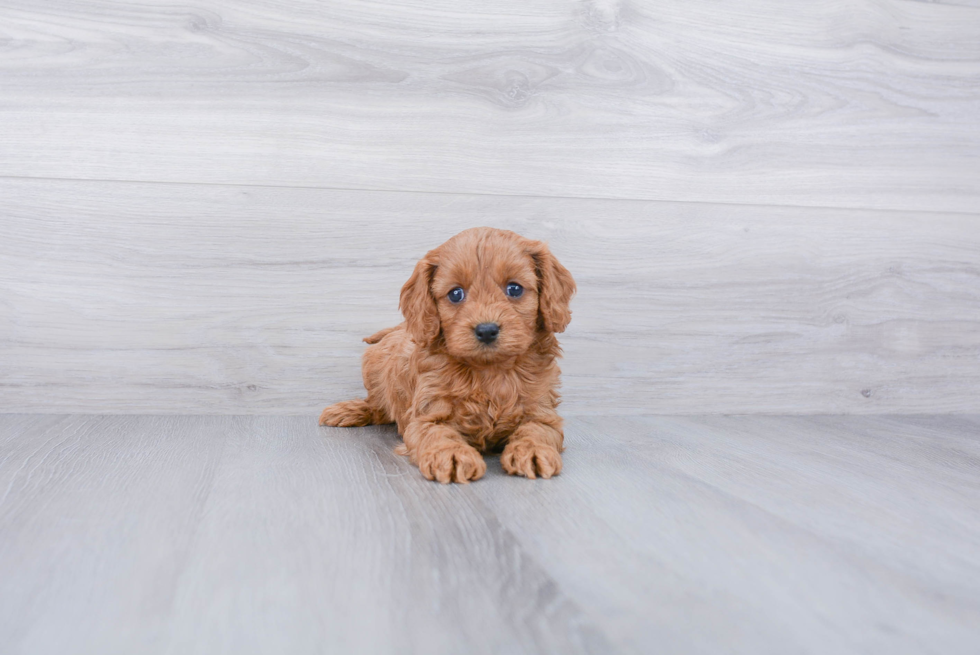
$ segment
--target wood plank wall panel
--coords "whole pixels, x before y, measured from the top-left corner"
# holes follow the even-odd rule
[[[874,208],[977,212],[980,208],[980,9],[975,2],[912,2],[903,0],[710,2],[702,0],[639,1],[407,0],[402,2],[225,0],[173,3],[93,0],[5,1],[0,9],[0,176],[223,183]]]
[[[489,224],[547,240],[579,282],[572,325],[564,336],[566,413],[787,413],[976,412],[980,410],[980,236],[974,216],[959,214],[628,201],[168,184],[0,180],[0,409],[11,412],[314,413],[327,402],[359,395],[360,338],[399,320],[396,296],[419,256],[461,229]]]

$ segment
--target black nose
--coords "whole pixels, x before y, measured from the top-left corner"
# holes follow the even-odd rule
[[[492,343],[497,339],[500,329],[496,323],[482,323],[473,328],[477,339],[484,344],[488,344]]]

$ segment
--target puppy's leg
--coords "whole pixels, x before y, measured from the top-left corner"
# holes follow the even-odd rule
[[[384,401],[386,395],[385,384],[387,377],[384,372],[394,364],[388,352],[393,343],[384,344],[379,343],[388,336],[398,328],[387,328],[364,340],[371,345],[366,349],[362,358],[362,374],[368,398],[339,402],[324,409],[319,418],[319,425],[343,427],[362,426],[395,422],[389,407]]]
[[[540,422],[532,421],[520,425],[511,436],[501,455],[501,464],[505,472],[511,475],[521,475],[534,480],[537,476],[549,478],[560,473],[562,468],[562,459],[560,453],[563,448],[563,434],[560,428]]]
[[[416,421],[408,424],[404,435],[405,449],[413,462],[417,465],[425,478],[445,484],[452,482],[466,483],[481,478],[486,470],[486,464],[478,451],[466,442],[457,431],[443,424]]]
[[[391,422],[383,410],[376,407],[367,400],[357,399],[337,403],[325,408],[319,417],[319,425],[324,426],[347,427],[362,426],[387,423]]]

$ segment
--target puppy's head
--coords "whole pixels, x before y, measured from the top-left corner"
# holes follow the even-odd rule
[[[474,228],[460,233],[426,255],[416,266],[412,275],[401,291],[400,308],[406,320],[407,329],[418,344],[429,348],[442,334],[448,354],[471,363],[488,364],[518,355],[528,350],[539,332],[563,332],[570,320],[569,300],[575,291],[575,284],[568,270],[557,261],[543,242],[529,240],[509,231],[487,228]]]

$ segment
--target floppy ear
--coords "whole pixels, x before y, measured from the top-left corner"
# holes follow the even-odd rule
[[[432,277],[436,267],[429,259],[428,255],[418,262],[412,274],[401,290],[399,307],[406,320],[407,330],[414,340],[421,345],[428,346],[432,344],[441,330],[440,320],[435,300],[432,295],[430,288]]]
[[[571,319],[571,312],[569,308],[569,302],[576,289],[575,283],[570,273],[552,254],[544,242],[533,242],[530,253],[535,262],[539,284],[539,314],[540,322],[544,329],[550,332],[560,333],[564,331]]]

